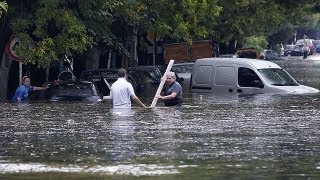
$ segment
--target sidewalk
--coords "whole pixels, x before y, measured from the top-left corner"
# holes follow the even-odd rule
[[[304,60],[320,60],[320,53],[316,53],[318,54],[310,55],[308,56],[307,59]],[[286,60],[302,60],[303,58],[303,56],[287,56],[283,58]]]

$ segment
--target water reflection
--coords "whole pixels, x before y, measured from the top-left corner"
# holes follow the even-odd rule
[[[185,102],[181,108],[169,108],[160,106],[146,109],[134,107],[127,111],[112,109],[110,103],[89,104],[81,103],[34,103],[20,107],[14,104],[0,103],[0,178],[16,177],[24,173],[33,173],[43,179],[48,172],[56,173],[56,177],[61,177],[61,173],[79,173],[71,177],[86,177],[85,174],[104,175],[112,177],[121,175],[128,179],[133,179],[137,176],[143,176],[147,179],[152,179],[158,175],[160,180],[166,178],[181,179],[187,177],[193,179],[230,179],[241,176],[245,179],[258,179],[262,177],[288,178],[319,178],[320,148],[319,130],[320,126],[320,106],[319,95],[300,96],[296,95],[283,96],[277,95],[263,95],[232,97],[207,97],[203,96],[201,102],[199,96],[185,93]]]

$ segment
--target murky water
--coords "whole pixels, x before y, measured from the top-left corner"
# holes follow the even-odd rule
[[[21,105],[4,103],[0,104],[0,179],[31,178],[46,179],[50,178],[63,179],[77,178],[88,179],[320,179],[320,95],[294,96],[262,95],[232,98],[233,97],[204,97],[202,101],[196,97],[186,93],[184,106],[178,109],[164,108],[159,101],[159,107],[152,109],[133,108],[127,112],[113,110],[108,102],[97,104],[73,103],[34,103]],[[151,105],[152,98],[146,96],[143,101]],[[317,88],[317,82],[305,81]]]

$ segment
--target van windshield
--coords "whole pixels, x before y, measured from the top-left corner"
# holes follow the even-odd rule
[[[280,86],[297,86],[299,85],[292,77],[288,75],[289,74],[282,69],[272,68],[268,68],[266,69],[260,69],[258,70],[262,75],[271,85]]]

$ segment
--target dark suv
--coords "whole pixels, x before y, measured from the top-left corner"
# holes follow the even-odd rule
[[[53,102],[60,101],[72,101],[93,102],[98,102],[102,101],[97,90],[95,86],[92,82],[84,81],[79,81],[69,80],[67,81],[59,81],[53,82],[48,84],[48,89],[41,91],[41,94],[39,95],[39,99]]]
[[[110,88],[113,83],[118,79],[118,74],[117,76],[118,69],[113,68],[111,69],[103,69],[91,70],[83,71],[81,74],[80,79],[82,80],[89,81],[93,82],[96,86],[99,92],[101,97],[110,95]],[[144,76],[140,74],[135,73],[137,72],[128,71],[127,80],[131,83],[133,87],[136,92],[143,90],[145,88],[143,87],[144,81],[140,79]]]
[[[298,47],[300,46],[294,45],[286,45],[284,51],[284,56],[303,56],[303,52],[302,48]]]

